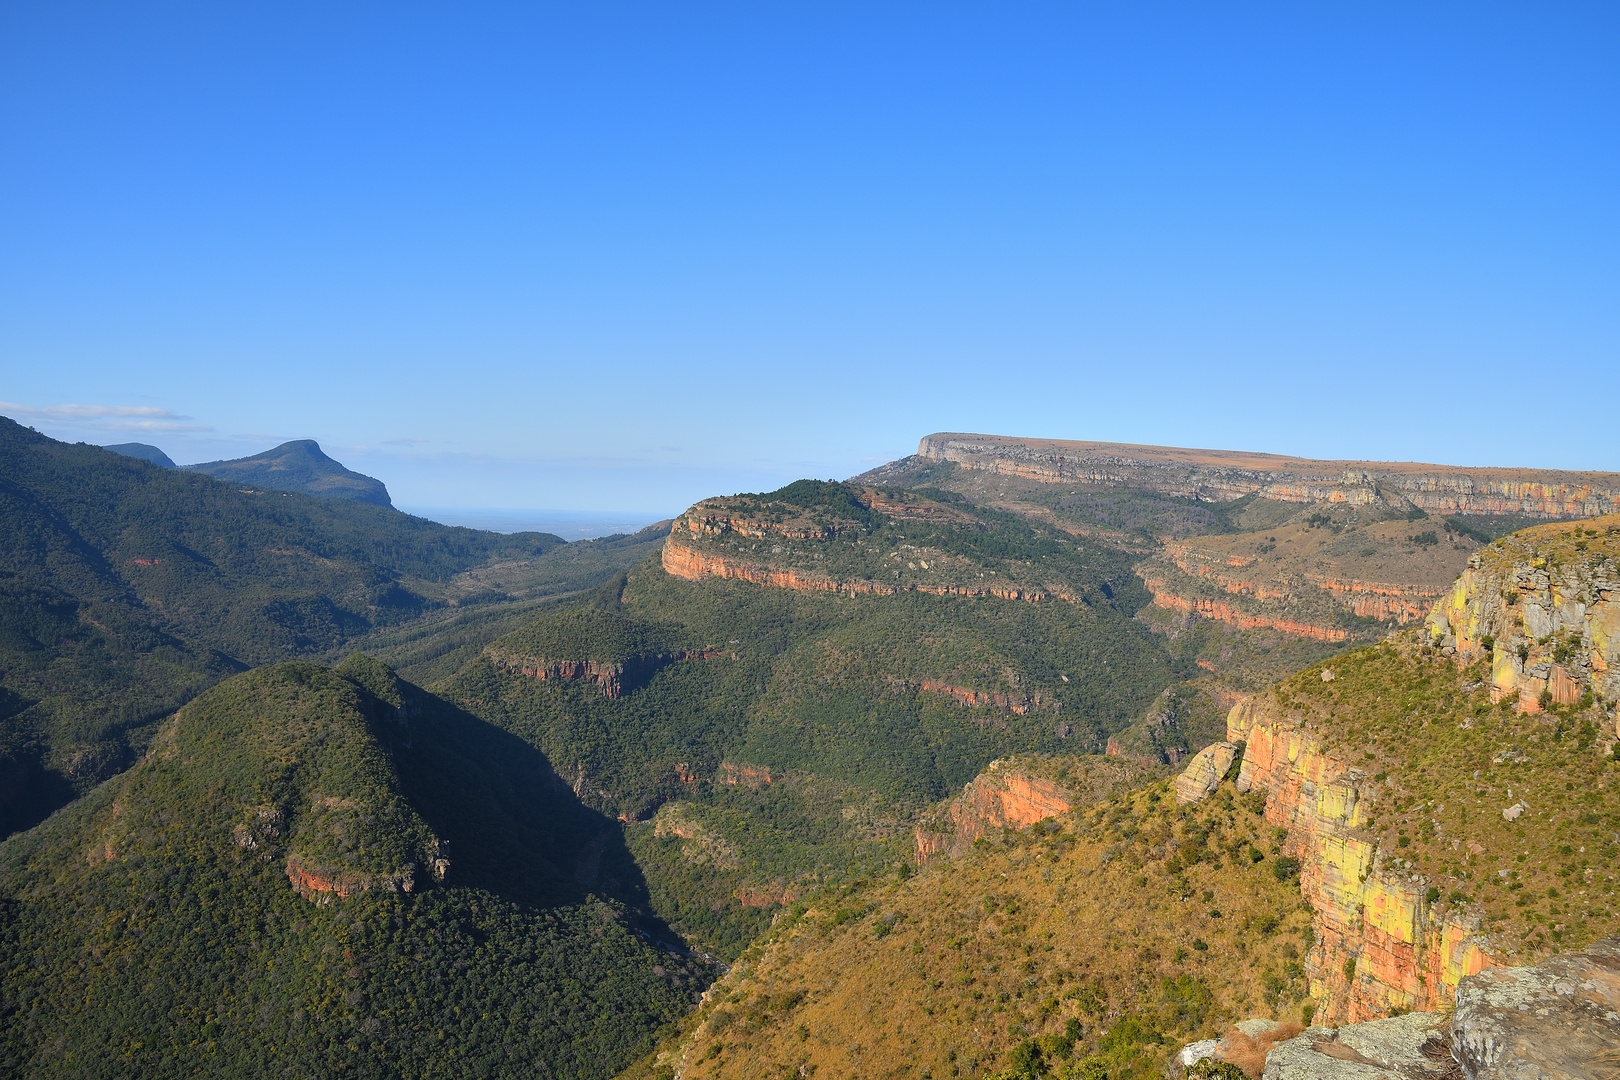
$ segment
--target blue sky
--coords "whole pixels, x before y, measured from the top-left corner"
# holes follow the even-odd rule
[[[672,512],[708,493],[770,487],[799,475],[846,476],[912,450],[925,432],[959,430],[1453,463],[1620,469],[1620,9],[1614,5],[1122,4],[229,4],[91,5],[53,0],[0,6],[0,409],[62,439],[156,442],[181,462],[236,456],[301,436],[388,483],[399,504]]]

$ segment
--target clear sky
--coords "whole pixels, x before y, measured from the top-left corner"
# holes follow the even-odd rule
[[[771,487],[799,475],[846,476],[910,451],[925,432],[955,430],[1470,464],[1620,469],[1620,4],[1015,3],[119,4],[0,2],[0,402],[0,411],[64,439],[155,442],[182,463],[244,454],[299,436],[387,482],[399,504],[674,512],[704,494]]]

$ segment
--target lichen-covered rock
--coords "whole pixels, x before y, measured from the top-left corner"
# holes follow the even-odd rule
[[[1452,1036],[1454,1052],[1469,1080],[1556,1080],[1610,1076],[1620,1070],[1620,937],[1610,937],[1576,953],[1551,957],[1532,967],[1488,969],[1463,980],[1459,986]]]
[[[1513,699],[1524,712],[1539,712],[1544,703],[1577,704],[1589,693],[1611,700],[1620,697],[1620,581],[1615,561],[1620,552],[1620,514],[1590,521],[1536,527],[1503,539],[1476,553],[1449,593],[1436,604],[1427,619],[1431,638],[1465,664],[1487,655],[1491,658],[1493,699]]]
[[[1294,1038],[1278,1044],[1268,1054],[1262,1078],[1268,1080],[1460,1080],[1461,1074],[1449,1050],[1446,1015],[1441,1012],[1421,1012],[1349,1025],[1338,1029],[1313,1027]]]
[[[1199,801],[1216,789],[1237,756],[1238,748],[1234,743],[1223,742],[1210,745],[1198,753],[1175,781],[1177,803],[1185,804]]]

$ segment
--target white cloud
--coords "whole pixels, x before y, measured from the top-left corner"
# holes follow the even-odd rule
[[[210,426],[186,422],[193,418],[166,409],[149,406],[62,404],[36,406],[0,401],[0,413],[21,421],[37,421],[77,428],[107,431],[142,432],[206,432],[214,430]]]

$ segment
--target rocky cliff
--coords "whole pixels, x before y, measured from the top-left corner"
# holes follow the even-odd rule
[[[1544,517],[1591,517],[1620,510],[1620,474],[1545,470],[1468,468],[1410,463],[1314,460],[1267,454],[940,432],[921,439],[917,456],[927,461],[949,461],[967,469],[988,471],[1042,481],[1144,490],[1195,500],[1221,502],[1253,494],[1274,501],[1368,506],[1393,500],[1440,514],[1526,514]]]
[[[712,648],[663,652],[630,657],[615,661],[557,659],[517,653],[496,643],[486,648],[485,652],[496,669],[540,680],[579,680],[597,685],[608,698],[619,698],[630,688],[667,664],[685,660],[706,660],[721,656],[720,651]]]
[[[1098,562],[1069,539],[1044,540],[1020,522],[982,520],[964,503],[951,503],[912,492],[802,480],[777,492],[706,499],[678,517],[663,550],[662,565],[669,574],[686,579],[726,578],[797,590],[882,595],[916,592],[947,596],[990,597],[1037,602],[1051,598],[1080,602],[1086,590],[1086,569]]]
[[[920,866],[942,855],[955,857],[965,852],[978,840],[1009,828],[1019,829],[1105,799],[1117,791],[1137,785],[1155,773],[1152,768],[1116,757],[1067,756],[1063,757],[1023,757],[994,761],[940,810],[928,816],[915,828],[915,859]]]
[[[1469,658],[1466,620],[1457,620],[1464,633],[1461,653],[1433,622],[1430,633],[1398,632],[1387,643],[1343,655],[1234,706],[1228,717],[1227,745],[1211,747],[1192,762],[1177,785],[1183,798],[1200,799],[1216,785],[1221,756],[1244,747],[1236,789],[1264,795],[1264,818],[1277,830],[1279,855],[1298,860],[1301,890],[1315,914],[1316,943],[1305,964],[1320,1017],[1334,1024],[1387,1015],[1397,1010],[1438,1009],[1453,999],[1459,980],[1516,955],[1537,955],[1586,941],[1616,927],[1614,858],[1620,853],[1613,812],[1620,804],[1612,755],[1616,715],[1583,684],[1576,703],[1527,712],[1519,695],[1500,700],[1481,649]],[[1449,597],[1436,608],[1462,612]]]
[[[1612,700],[1620,696],[1620,514],[1584,523],[1542,526],[1506,537],[1477,553],[1445,599],[1434,607],[1427,622],[1434,641],[1464,665],[1487,656],[1490,661],[1493,700],[1514,699],[1522,711],[1535,712],[1549,705],[1577,705],[1586,695]]]
[[[1609,1074],[1620,1055],[1620,938],[1609,938],[1573,954],[1553,957],[1535,966],[1490,969],[1464,979],[1458,989],[1455,1011],[1419,1012],[1332,1028],[1319,1025],[1275,1046],[1264,1060],[1263,1080],[1461,1080],[1584,1080]],[[1218,1044],[1213,1051],[1219,1061],[1227,1047]]]
[[[1300,861],[1301,890],[1316,913],[1317,945],[1308,956],[1306,966],[1320,1015],[1329,1024],[1388,1015],[1394,1009],[1432,1009],[1453,998],[1459,979],[1493,962],[1476,935],[1477,920],[1460,911],[1437,911],[1426,901],[1429,879],[1409,872],[1399,861],[1382,859],[1378,844],[1364,834],[1369,804],[1379,787],[1290,717],[1276,716],[1251,699],[1235,706],[1229,718],[1228,742],[1244,741],[1246,748],[1236,787],[1241,791],[1258,791],[1266,795],[1265,819],[1288,832],[1285,850]]]

